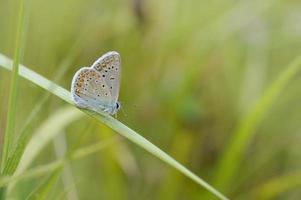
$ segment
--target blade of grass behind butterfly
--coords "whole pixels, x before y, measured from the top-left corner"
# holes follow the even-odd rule
[[[159,148],[130,128],[123,124],[113,117],[103,113],[97,115],[93,112],[82,109],[80,109],[84,112],[97,120],[101,123],[105,124],[114,130],[121,135],[125,137],[134,143],[174,168],[192,180],[199,185],[203,187],[215,196],[221,199],[228,199],[208,183],[189,170]],[[73,101],[72,101],[70,92],[69,92],[63,88],[24,66],[20,64],[20,75],[34,83],[44,89],[51,92],[68,103],[74,105]],[[11,61],[6,57],[0,54],[0,65],[2,65],[7,69],[12,69],[9,64]],[[50,91],[49,88],[53,88],[54,89]]]
[[[27,119],[22,128],[21,134],[20,135],[17,141],[17,143],[12,154],[8,159],[7,164],[4,170],[4,174],[8,175],[13,174],[18,164],[23,151],[28,141],[32,135],[31,124],[31,123],[36,116],[40,116],[38,114],[41,110],[51,95],[51,93],[46,93],[38,102],[37,104],[29,115]],[[63,68],[59,68],[58,77],[61,78],[67,69],[67,67],[61,67]]]
[[[62,190],[65,191],[68,197],[67,199],[79,199],[78,196],[77,188],[75,186],[74,176],[73,175],[70,164],[69,163],[65,163],[67,164],[63,167],[61,174],[61,181],[63,185]],[[61,159],[65,157],[67,153],[68,147],[69,149],[66,139],[65,133],[64,131],[60,134],[59,134],[54,138],[53,143],[54,148],[56,156],[59,159]],[[69,190],[67,189],[70,188]]]
[[[66,155],[62,155],[61,159],[67,158],[65,159],[70,161],[82,158],[103,149],[103,148],[108,146],[108,145],[113,143],[113,142],[119,138],[116,138],[116,137],[105,140],[82,148],[78,148],[82,142],[82,141],[86,141],[82,138],[87,137],[87,133],[91,132],[93,128],[92,123],[85,128],[85,133],[81,135],[78,139],[78,143],[73,144],[72,146],[67,149],[68,151],[64,153]],[[69,199],[78,199],[76,193],[75,183],[67,177],[68,181],[67,186],[66,188],[65,181],[63,180],[64,187],[65,185],[63,192],[62,190],[61,195],[65,195],[69,196]],[[64,179],[64,173],[66,173],[66,167],[70,168],[69,167],[69,162],[65,162],[64,166],[60,167],[59,171],[55,170],[50,172],[52,175],[62,171],[62,179]],[[46,187],[50,188],[56,182],[52,181],[48,181],[50,182],[46,182],[43,186]],[[59,136],[64,136],[64,135],[58,133],[59,135],[52,139],[54,139]],[[50,199],[57,199],[59,198],[52,197]],[[49,138],[49,143],[51,140],[51,138]],[[22,170],[24,171],[27,169],[25,168]],[[40,185],[40,190],[42,189],[42,185],[41,187]],[[34,159],[35,158],[30,159],[33,161]],[[67,173],[69,173],[70,174],[71,173],[67,171]],[[67,176],[71,176],[69,175],[67,174]]]
[[[66,157],[66,159],[53,161],[52,163],[47,164],[30,169],[19,175],[15,176],[5,177],[1,177],[0,182],[0,187],[2,187],[14,182],[17,182],[26,179],[38,177],[45,174],[50,173],[60,168],[68,161]],[[117,138],[113,137],[104,141],[101,141],[97,143],[78,149],[71,155],[68,158],[72,160],[79,160],[99,151],[114,143]]]
[[[17,27],[15,43],[14,61],[13,63],[11,80],[8,104],[7,116],[5,132],[3,140],[4,140],[3,145],[2,153],[1,172],[2,174],[11,149],[11,147],[13,143],[14,135],[15,120],[16,112],[17,90],[18,81],[19,63],[22,55],[23,45],[22,46],[23,40],[23,36],[24,32],[23,31],[25,23],[24,8],[24,0],[20,0],[19,3],[19,9]]]
[[[47,199],[48,196],[49,198],[49,193],[50,193],[53,187],[53,186],[57,181],[59,177],[61,171],[63,167],[63,165],[59,167],[58,167],[47,177],[43,180],[41,182],[26,198],[26,200],[30,200],[37,199],[41,200],[42,199]]]
[[[50,173],[28,196],[26,199],[49,199],[53,190],[54,185],[56,184],[60,177],[61,176],[63,180],[64,178],[64,174],[69,164],[68,162],[65,162],[65,164],[51,172]],[[54,146],[55,150],[58,160],[63,160],[66,155],[65,156],[66,147],[65,138],[60,138],[65,136],[63,132],[62,134],[60,134],[56,137],[54,139]],[[66,188],[65,181],[63,181],[65,194],[67,195],[68,193],[65,188]],[[78,199],[77,195],[68,199]],[[68,183],[70,184],[75,185],[72,180],[72,183]],[[58,138],[58,136],[61,136],[61,137]],[[76,190],[75,193],[76,195]]]
[[[255,198],[253,199],[274,199],[278,196],[288,191],[301,186],[301,171],[300,169],[295,171],[286,173],[286,174],[276,177],[270,179],[254,188],[251,192],[252,195],[248,195],[250,196]]]
[[[41,125],[37,130],[32,138],[27,145],[23,153],[19,164],[16,170],[15,174],[22,173],[24,172],[34,160],[39,153],[53,138],[63,130],[71,123],[79,119],[85,115],[72,107],[67,106],[59,109],[50,117],[43,123]]]
[[[9,157],[5,166],[3,174],[8,175],[9,175],[13,174],[19,162],[25,147],[33,133],[32,131],[31,122],[38,116],[40,116],[38,114],[42,109],[45,104],[49,99],[51,97],[51,93],[46,93],[38,100],[36,105],[28,116],[21,130],[21,133],[18,139],[15,147],[12,153]],[[86,30],[79,39],[75,43],[71,49],[70,53],[66,57],[58,66],[57,69],[58,69],[53,80],[55,82],[60,81],[63,76],[69,68],[71,64],[79,53],[82,42],[86,33]]]
[[[11,152],[15,133],[15,127],[17,100],[17,96],[19,67],[19,63],[23,54],[23,40],[25,31],[23,30],[25,25],[25,14],[24,12],[25,8],[24,4],[24,0],[20,0],[18,13],[16,35],[15,42],[15,46],[14,59],[12,67],[12,72],[10,86],[8,104],[6,123],[5,131],[3,139],[2,155],[1,159],[0,168],[1,176],[7,161],[8,157]],[[5,198],[6,194],[6,188],[0,188],[0,199]]]
[[[73,122],[83,115],[83,113],[77,110],[72,107],[65,107],[67,108],[62,108],[58,110],[42,124],[33,136],[27,145],[17,169],[13,176],[18,176],[24,173],[30,165],[35,159],[45,146],[51,142],[58,134],[62,133],[61,129],[62,130],[72,122]],[[71,147],[65,156],[67,158],[72,158],[76,159],[78,157],[84,156],[90,153],[96,152],[98,148],[99,150],[99,145],[97,144],[89,148],[83,149],[80,151],[75,150],[83,140],[79,138],[79,143],[77,143]],[[13,198],[14,193],[12,192],[16,183],[12,182],[9,186],[8,193],[9,197]],[[44,186],[50,187],[53,182],[49,182]],[[88,134],[85,133],[80,136],[82,137]],[[90,132],[86,127],[85,132]],[[91,125],[90,129],[94,128]]]
[[[16,183],[19,181],[23,180],[42,176],[46,174],[48,176],[42,184],[37,186],[36,190],[34,190],[36,193],[37,189],[39,193],[43,193],[43,196],[47,196],[47,193],[52,186],[55,182],[55,178],[57,174],[59,174],[65,165],[69,163],[69,161],[73,161],[82,159],[90,155],[98,152],[111,145],[115,143],[119,138],[115,136],[112,137],[101,141],[75,150],[75,151],[71,153],[66,155],[66,157],[59,159],[48,164],[24,171],[22,174],[15,176],[9,177],[2,179],[0,179],[0,187],[14,182]],[[32,196],[30,193],[30,197]]]
[[[24,172],[34,160],[38,154],[49,142],[67,126],[72,122],[84,116],[82,112],[80,112],[72,107],[65,107],[67,108],[62,108],[57,111],[40,126],[37,130],[32,138],[26,146],[21,158],[18,166],[13,176],[15,176]],[[13,182],[8,187],[7,192],[10,196],[12,192],[15,185]]]
[[[224,188],[225,192],[229,190],[233,180],[233,176],[238,167],[241,160],[242,154],[246,148],[249,142],[252,138],[254,136],[256,127],[263,118],[266,113],[276,99],[289,83],[301,69],[301,55],[294,59],[290,64],[279,76],[264,93],[262,97],[258,100],[254,106],[246,116],[242,120],[238,125],[227,146],[217,165],[217,172],[215,175],[215,182],[220,188]]]

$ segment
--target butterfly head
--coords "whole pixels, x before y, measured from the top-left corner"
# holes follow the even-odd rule
[[[115,115],[121,107],[120,101],[119,103],[118,100],[114,106],[107,107],[105,108],[101,108],[101,110],[111,115]]]
[[[116,113],[121,107],[121,103],[117,101],[115,107]]]

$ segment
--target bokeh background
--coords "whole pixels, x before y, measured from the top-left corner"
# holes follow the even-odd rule
[[[256,104],[276,80],[283,75],[293,61],[301,52],[301,2],[278,0],[222,0],[202,1],[192,0],[55,0],[50,1],[32,0],[25,2],[24,48],[21,62],[26,66],[65,88],[69,89],[73,74],[81,67],[90,65],[105,52],[116,49],[122,56],[122,77],[120,99],[124,109],[118,113],[118,119],[151,141],[215,187],[231,199],[301,199],[301,105],[300,72],[296,74],[273,101],[268,102],[256,116],[256,121],[248,131],[245,143],[236,138],[244,133],[247,118],[256,108]],[[14,194],[21,199],[31,198],[43,180],[48,180],[47,199],[216,199],[210,193],[158,159],[87,116],[70,122],[52,143],[48,144],[30,167],[53,162],[62,155],[99,141],[111,141],[103,149],[82,159],[70,162],[62,169],[36,178],[19,181]],[[60,99],[26,80],[20,78],[18,88],[16,138],[22,133],[27,118],[44,98],[42,106],[26,126],[26,130],[33,134],[37,131],[47,131],[44,125],[57,112],[68,105]],[[0,53],[13,58],[19,1],[0,0]],[[2,139],[5,129],[10,79],[10,72],[0,68],[0,133]],[[236,157],[229,161],[222,160],[231,149],[232,141],[242,142]],[[229,168],[233,173],[228,177]]]

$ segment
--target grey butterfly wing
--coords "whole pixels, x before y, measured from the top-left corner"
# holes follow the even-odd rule
[[[108,87],[106,84],[106,80],[94,69],[85,67],[77,71],[73,79],[71,89],[72,96],[78,107],[88,108],[97,111],[103,111],[107,107],[113,106],[111,105],[112,98]]]
[[[112,51],[107,53],[102,56],[96,61],[93,63],[92,68],[98,71],[103,79],[105,80],[105,84],[106,84],[110,92],[111,100],[111,105],[115,105],[118,99],[120,87],[120,83],[121,65],[121,61],[119,53],[115,52],[116,51]]]

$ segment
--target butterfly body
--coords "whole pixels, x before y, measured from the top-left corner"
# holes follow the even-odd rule
[[[79,107],[89,109],[99,113],[100,112],[104,112],[112,115],[116,113],[120,108],[120,104],[118,100],[121,66],[120,56],[116,51],[112,51],[105,54],[93,63],[91,67],[84,67],[78,70],[75,74],[72,81],[71,87],[71,91],[72,97],[75,103]]]

